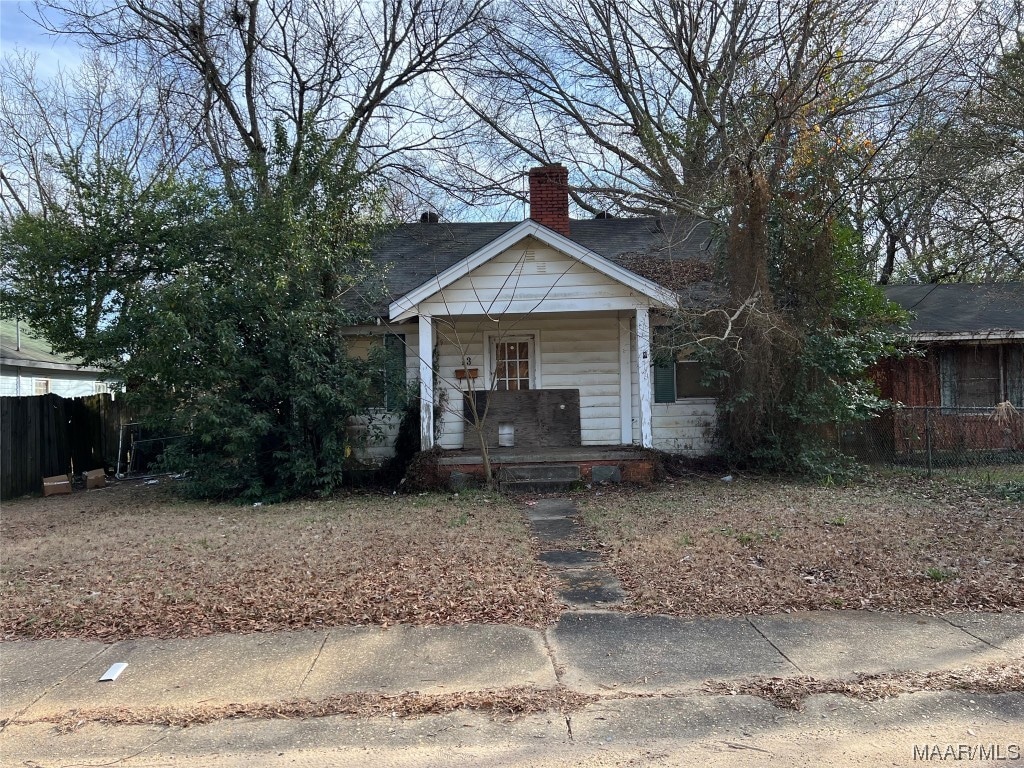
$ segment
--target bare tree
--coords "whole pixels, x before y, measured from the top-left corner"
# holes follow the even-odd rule
[[[904,278],[923,281],[1018,279],[1024,272],[1024,115],[1024,5],[1019,0],[985,5],[978,13],[949,64],[953,77],[945,91],[934,91],[919,101],[919,110],[909,127],[875,158],[859,201],[864,204],[866,242],[875,244],[881,282]]]
[[[315,156],[328,162],[361,163],[364,170],[402,166],[406,151],[435,145],[443,128],[436,123],[423,77],[463,62],[479,36],[478,21],[489,0],[389,0],[343,4],[322,0],[135,0],[113,4],[97,0],[47,0],[42,5],[58,10],[64,23],[51,31],[81,35],[93,46],[116,49],[124,62],[160,72],[167,84],[166,97],[203,132],[211,163],[222,173],[229,192],[238,193],[250,188],[263,195],[271,189],[271,165],[277,161],[294,178],[313,144]]]
[[[159,73],[122,69],[115,57],[103,52],[92,52],[75,71],[62,70],[49,80],[38,75],[35,56],[18,50],[0,59],[0,76],[5,84],[0,96],[0,198],[8,215],[32,212],[46,214],[47,209],[60,201],[67,178],[54,170],[76,164],[95,168],[107,161],[144,185],[179,168],[196,149],[196,136],[177,124],[163,100]]]
[[[728,292],[725,318],[744,308],[729,326],[741,343],[725,352],[732,406],[722,412],[734,447],[748,455],[766,437],[777,440],[784,424],[803,429],[792,404],[830,377],[815,372],[806,384],[796,385],[807,336],[833,327],[839,312],[841,272],[838,235],[852,188],[870,168],[874,157],[912,116],[917,99],[948,77],[945,61],[971,17],[948,0],[927,0],[913,5],[895,0],[625,0],[566,0],[550,3],[514,0],[496,10],[487,50],[477,66],[463,73],[455,87],[501,147],[488,158],[499,167],[508,158],[566,162],[574,168],[574,200],[583,210],[631,214],[688,213],[717,222],[722,239],[723,275]],[[709,327],[705,336],[721,336],[723,328]]]
[[[871,114],[896,118],[909,93],[926,91],[950,40],[944,27],[963,23],[939,0],[910,8],[904,3],[863,0],[832,0],[816,2],[660,0],[650,3],[574,0],[544,4],[515,0],[495,12],[485,54],[457,86],[491,133],[516,150],[516,162],[567,160],[575,170],[576,203],[593,212],[610,208],[633,213],[682,211],[726,222],[730,213],[725,187],[729,168],[755,168],[772,182],[786,172],[802,131],[818,130],[834,140],[850,138],[853,128],[877,145],[888,127],[871,124]]]

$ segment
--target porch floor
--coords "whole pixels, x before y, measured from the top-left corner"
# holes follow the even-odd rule
[[[510,464],[577,463],[633,461],[645,458],[643,451],[639,446],[616,445],[618,446],[584,446],[541,448],[522,446],[511,448],[492,448],[489,453],[491,465]],[[457,466],[481,464],[483,459],[479,451],[463,449],[445,450],[436,463],[441,466]]]

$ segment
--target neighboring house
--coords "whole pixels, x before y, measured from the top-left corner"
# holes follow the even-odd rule
[[[701,387],[697,363],[656,354],[658,327],[681,305],[705,305],[711,295],[711,234],[709,224],[675,217],[569,220],[568,174],[563,166],[547,166],[530,171],[530,219],[516,223],[447,223],[425,213],[420,223],[398,227],[375,250],[374,257],[386,275],[388,300],[369,309],[379,324],[353,329],[352,349],[363,353],[371,343],[387,343],[404,358],[407,380],[419,388],[421,445],[463,452],[449,458],[447,463],[471,465],[480,448],[471,413],[470,397],[488,411],[484,424],[487,444],[503,455],[537,459],[575,452],[576,461],[615,461],[613,449],[636,446],[693,454],[709,453],[716,401],[713,393]],[[387,439],[371,447],[377,457],[387,453]],[[394,420],[385,435],[394,435]]]
[[[0,320],[0,396],[28,396],[52,394],[70,398],[96,394],[110,391],[109,385],[103,378],[101,369],[83,365],[75,359],[53,353],[48,343],[33,336],[29,328],[23,323]]]
[[[931,429],[936,449],[1001,450],[1024,450],[1024,283],[960,284],[886,286],[886,297],[913,313],[909,333],[924,355],[886,363],[877,370],[882,395],[905,406],[894,423],[895,448],[900,452],[915,451],[926,426]]]

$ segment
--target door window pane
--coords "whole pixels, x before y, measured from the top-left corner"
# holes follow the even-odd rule
[[[495,386],[497,390],[509,391],[530,390],[530,342],[526,340],[506,341],[495,343]]]

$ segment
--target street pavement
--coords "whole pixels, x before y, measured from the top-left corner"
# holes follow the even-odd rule
[[[783,710],[758,697],[706,693],[704,682],[796,677],[852,679],[860,674],[944,670],[1024,661],[1024,614],[951,613],[942,616],[836,611],[697,620],[632,615],[617,611],[576,610],[546,630],[492,625],[440,627],[351,627],[186,639],[133,639],[108,644],[74,640],[0,642],[0,764],[7,766],[68,766],[459,765],[912,765],[915,745],[980,745],[1004,750],[971,765],[1024,765],[1024,693],[918,692],[875,703],[831,694],[810,697],[801,711]],[[402,717],[233,718],[189,727],[102,724],[85,713],[68,733],[53,721],[91,710],[136,711],[153,706],[186,711],[225,705],[319,701],[342,694],[455,693],[524,687],[546,690],[561,687],[600,697],[569,717],[553,712],[510,719],[478,712]],[[113,683],[98,679],[116,661],[128,666]]]

